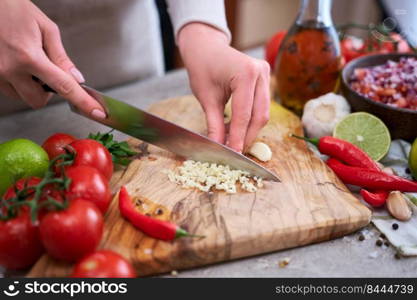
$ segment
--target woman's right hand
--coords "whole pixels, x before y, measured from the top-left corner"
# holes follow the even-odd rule
[[[59,94],[85,113],[98,118],[105,118],[105,113],[100,105],[78,84],[84,82],[83,76],[68,57],[63,47],[58,27],[29,0],[0,0],[0,92],[11,98],[21,99],[34,108],[45,106],[52,94],[44,91],[39,83],[33,80],[33,75],[52,88]]]

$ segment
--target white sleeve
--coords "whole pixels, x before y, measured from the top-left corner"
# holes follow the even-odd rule
[[[176,39],[181,28],[188,23],[193,22],[200,22],[208,24],[224,32],[227,36],[230,43],[231,39],[231,34],[226,21],[224,1],[222,0],[167,0],[168,9],[174,29]]]

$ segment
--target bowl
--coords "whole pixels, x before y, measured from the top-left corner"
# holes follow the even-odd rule
[[[368,67],[385,64],[388,60],[397,61],[402,57],[413,57],[417,58],[417,54],[377,54],[373,55],[363,56],[349,62],[342,70],[342,74],[341,87],[342,93],[350,104],[353,111],[362,111],[370,113],[380,118],[385,123],[389,130],[393,139],[402,139],[412,142],[417,136],[417,111],[390,106],[383,103],[373,101],[369,98],[359,94],[350,87],[349,80],[354,70],[358,68]]]

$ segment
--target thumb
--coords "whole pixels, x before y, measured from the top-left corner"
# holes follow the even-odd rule
[[[85,80],[82,74],[75,66],[68,56],[63,46],[61,38],[60,31],[57,25],[53,22],[49,22],[45,24],[44,23],[41,29],[43,34],[43,46],[46,53],[51,62],[52,62],[64,71],[68,73],[79,83],[84,83]]]

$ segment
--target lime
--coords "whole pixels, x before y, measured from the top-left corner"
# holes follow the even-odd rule
[[[414,178],[415,179],[417,179],[417,138],[412,145],[409,155],[409,167]]]
[[[377,161],[383,158],[389,150],[391,142],[391,137],[388,129],[384,123],[378,118],[368,113],[362,112],[358,112],[345,116],[336,126],[333,132],[333,136],[350,142],[356,145],[366,152],[373,159]]]
[[[6,189],[16,181],[21,178],[33,176],[43,177],[47,170],[49,162],[48,155],[43,149],[43,148],[31,141],[26,139],[14,139],[0,145],[0,197],[2,196]]]

